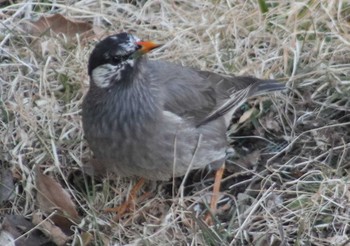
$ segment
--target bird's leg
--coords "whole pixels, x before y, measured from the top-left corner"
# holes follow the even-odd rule
[[[222,179],[224,170],[225,170],[225,163],[216,171],[215,178],[213,188],[213,195],[212,195],[210,207],[213,212],[215,213],[217,207],[217,203],[219,199],[219,195],[221,184]]]
[[[140,178],[140,179],[135,185],[130,192],[130,194],[128,198],[128,202],[129,201],[134,203],[135,202],[137,193],[141,188],[145,182],[145,179],[144,178]]]
[[[212,224],[212,218],[211,216],[215,214],[217,208],[217,204],[220,196],[220,190],[223,173],[225,169],[225,163],[223,163],[223,165],[216,171],[215,176],[213,187],[213,191],[210,204],[210,209],[211,211],[206,215],[205,220],[208,224]]]
[[[129,195],[125,202],[123,203],[119,206],[115,208],[111,208],[104,210],[107,212],[116,212],[116,216],[114,217],[114,221],[116,221],[120,220],[123,215],[135,205],[135,201],[136,199],[137,193],[141,188],[145,182],[145,178],[141,178],[133,187],[131,190]]]
[[[137,194],[137,193],[141,188],[143,185],[145,181],[145,179],[144,178],[140,178],[140,179],[134,186],[131,190],[129,195],[126,201],[118,207],[117,214],[114,218],[115,221],[119,221],[124,214],[133,207],[134,207]]]

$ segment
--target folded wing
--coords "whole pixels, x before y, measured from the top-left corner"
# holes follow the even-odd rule
[[[285,89],[284,85],[273,80],[263,80],[251,77],[239,77],[222,75],[215,73],[205,71],[201,71],[184,67],[170,63],[159,61],[148,61],[147,65],[152,73],[152,81],[157,84],[162,83],[160,86],[161,90],[161,97],[164,109],[190,121],[196,126],[200,126],[227,114],[233,112],[239,107],[250,97],[276,91]]]

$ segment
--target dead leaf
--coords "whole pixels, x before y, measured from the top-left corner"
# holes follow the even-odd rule
[[[32,35],[38,37],[45,35],[52,35],[52,33],[59,34],[63,34],[67,36],[65,37],[71,38],[75,38],[76,34],[87,34],[87,32],[93,31],[92,25],[85,21],[79,21],[70,19],[65,17],[60,14],[55,14],[51,15],[42,16],[36,21],[32,21],[26,22],[27,26],[24,28]]]
[[[46,244],[50,240],[46,237],[38,230],[34,229],[35,225],[28,221],[24,216],[20,215],[5,215],[4,221],[1,226],[2,231],[7,233],[0,236],[0,245],[8,245],[1,243],[5,240],[7,240],[10,238],[16,242],[12,245],[21,246],[37,246]],[[24,233],[26,236],[21,237]]]
[[[51,238],[53,242],[59,246],[64,245],[66,245],[67,240],[68,242],[69,237],[65,235],[61,229],[53,224],[48,220],[46,220],[46,221],[42,219],[42,214],[38,212],[33,214],[32,221],[40,231],[41,231],[47,236]]]
[[[52,15],[44,15],[40,17],[37,21],[23,20],[21,24],[22,29],[26,34],[30,34],[34,38],[31,43],[31,48],[44,56],[48,54],[52,55],[58,53],[57,42],[51,38],[57,38],[58,35],[62,40],[62,35],[65,37],[63,41],[68,45],[76,46],[77,41],[75,40],[79,37],[81,46],[87,43],[91,40],[98,40],[110,33],[96,26],[94,26],[86,21],[76,20],[64,17],[60,14],[54,14]],[[44,36],[49,38],[40,38]]]
[[[79,216],[75,208],[75,205],[72,200],[68,192],[62,188],[60,184],[50,177],[43,174],[37,169],[36,176],[36,187],[38,192],[37,197],[38,204],[41,210],[46,213],[50,213],[58,209],[59,213],[51,217],[52,221],[58,226],[66,233],[70,233],[70,226],[74,224],[73,222],[79,222]]]
[[[0,204],[3,202],[11,200],[14,198],[14,188],[15,190],[14,182],[13,178],[12,171],[8,169],[0,168]]]
[[[254,107],[252,108],[251,108],[243,113],[243,114],[240,118],[238,122],[239,124],[243,123],[249,119],[250,119],[253,114],[256,110]]]

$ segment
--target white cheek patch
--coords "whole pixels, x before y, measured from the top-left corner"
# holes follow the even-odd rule
[[[92,79],[96,86],[100,87],[101,88],[106,88],[110,86],[113,81],[117,81],[121,80],[121,74],[122,72],[125,68],[127,64],[132,67],[133,67],[134,63],[134,59],[130,59],[123,62],[117,65],[108,64],[104,64],[92,70]]]
[[[95,84],[99,87],[101,88],[105,88],[109,87],[112,79],[115,76],[120,78],[120,73],[121,73],[120,69],[120,65],[104,64],[100,66],[93,69],[92,74],[92,79]]]

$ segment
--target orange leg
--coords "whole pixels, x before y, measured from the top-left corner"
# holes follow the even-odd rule
[[[145,181],[144,178],[141,178],[134,186],[130,192],[130,193],[126,201],[118,207],[114,208],[109,208],[105,209],[105,212],[116,212],[117,214],[114,218],[115,221],[118,221],[126,212],[130,210],[134,207],[137,194],[137,193],[141,188],[143,185]]]
[[[214,214],[215,214],[217,207],[218,199],[219,201],[221,183],[224,170],[225,170],[225,163],[216,171],[215,178],[213,186],[213,193],[211,199],[210,206],[211,212],[206,215],[205,220],[208,224],[212,224],[212,220],[211,215]]]

